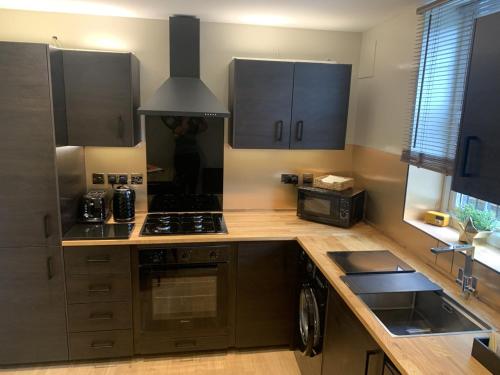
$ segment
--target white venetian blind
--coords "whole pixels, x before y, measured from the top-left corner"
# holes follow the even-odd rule
[[[413,165],[449,175],[453,173],[455,155],[459,130],[470,53],[473,37],[474,21],[477,17],[500,11],[500,0],[454,0],[444,1],[440,0],[434,5],[423,7],[418,23],[415,62],[415,73],[410,92],[410,99],[412,104],[401,159]]]

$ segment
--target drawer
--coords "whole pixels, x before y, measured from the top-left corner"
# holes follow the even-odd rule
[[[93,246],[91,247],[65,247],[64,250],[65,271],[67,275],[98,274],[110,274],[131,273],[130,258],[130,248],[126,246]]]
[[[119,331],[106,331],[98,332],[72,333],[69,335],[70,357],[71,360],[94,359],[105,358],[128,357],[133,355],[133,347],[132,330],[121,330]]]
[[[70,332],[85,332],[109,330],[132,329],[131,316],[131,303],[127,302],[108,302],[106,303],[72,304],[68,306],[68,326]]]
[[[228,336],[195,337],[191,338],[170,339],[157,336],[151,337],[139,336],[139,338],[135,340],[135,354],[156,354],[167,353],[190,352],[194,351],[217,350],[226,349],[231,346],[229,340]]]
[[[119,274],[113,275],[70,275],[66,277],[67,289],[67,299],[69,304],[76,303],[103,302],[122,301],[130,301],[131,297],[131,282],[130,275]]]

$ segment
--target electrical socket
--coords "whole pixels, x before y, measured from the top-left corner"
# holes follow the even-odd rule
[[[118,182],[118,176],[115,174],[108,174],[107,177],[107,183],[111,185],[117,184]]]
[[[281,174],[281,182],[285,184],[298,184],[298,175],[292,174]]]
[[[92,176],[92,183],[95,184],[105,184],[104,173],[93,173]]]
[[[134,185],[139,185],[143,184],[143,175],[141,174],[131,174],[131,184]]]
[[[127,184],[128,182],[128,175],[126,174],[122,174],[118,175],[118,183],[121,184]]]

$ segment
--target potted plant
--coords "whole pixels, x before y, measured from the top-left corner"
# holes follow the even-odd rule
[[[467,204],[462,207],[457,208],[455,211],[455,215],[458,220],[461,229],[460,234],[460,241],[471,243],[473,239],[483,239],[488,237],[496,227],[497,223],[496,217],[494,213],[490,211],[477,210],[472,204]]]

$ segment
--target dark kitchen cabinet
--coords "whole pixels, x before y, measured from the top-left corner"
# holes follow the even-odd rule
[[[295,63],[292,114],[290,148],[295,149],[344,149],[345,145],[346,129],[350,87],[351,65],[341,64],[306,63]]]
[[[230,119],[230,129],[229,142],[232,147],[237,148],[289,149],[291,111],[293,86],[293,74],[294,64],[290,62],[234,59],[230,67],[230,111],[232,115]]]
[[[274,148],[287,149],[343,149],[345,144],[351,73],[351,65],[340,64],[234,59],[230,65],[229,90],[230,112],[229,143],[234,148],[270,149]]]
[[[294,242],[274,242],[258,242],[240,243],[238,248],[237,267],[236,334],[236,348],[292,345],[295,314],[294,294],[296,289],[296,274],[298,250],[298,245]]]
[[[93,146],[135,146],[140,140],[140,119],[137,113],[139,102],[139,62],[133,54],[109,52],[63,50],[63,57],[68,145]]]
[[[21,248],[0,248],[0,306],[0,364],[13,364],[67,360],[68,356],[65,303],[61,249],[60,247],[25,247]]]
[[[1,214],[0,237],[0,247],[20,247],[60,245],[60,231],[55,156],[55,147],[53,113],[49,75],[49,50],[47,45],[39,44],[0,42],[0,124],[2,124],[2,137],[0,137],[0,210]]]
[[[473,196],[477,198],[500,205],[500,165],[499,161],[500,139],[500,108],[499,104],[500,94],[500,38],[500,13],[495,13],[477,19],[465,95],[452,189],[458,192]]]
[[[384,364],[384,354],[362,324],[334,289],[330,286],[329,291],[323,355],[322,374],[327,375],[342,375],[346,374],[355,375],[381,375]]]

